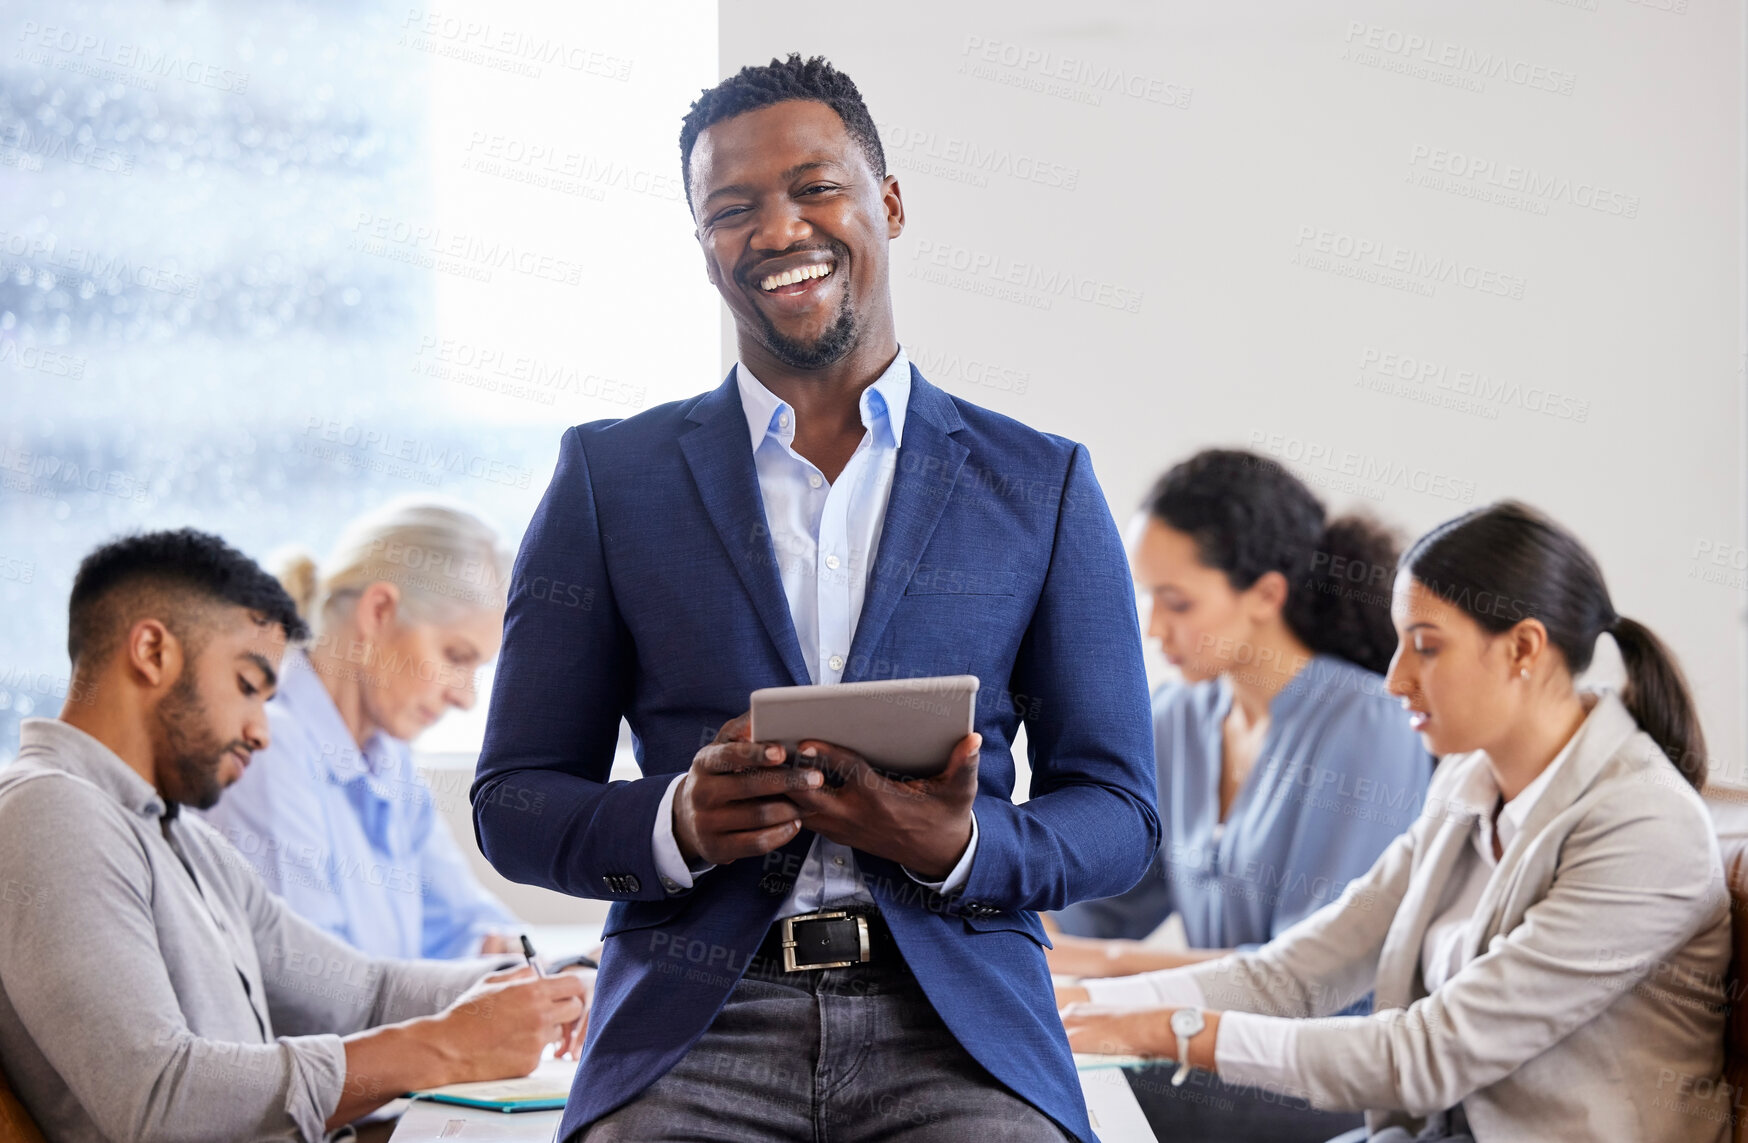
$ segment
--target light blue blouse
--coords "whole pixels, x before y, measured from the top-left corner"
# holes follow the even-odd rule
[[[1270,724],[1254,767],[1239,789],[1223,827],[1219,820],[1223,722],[1232,702],[1230,683],[1224,677],[1202,683],[1168,685],[1156,691],[1153,708],[1163,844],[1145,878],[1125,895],[1073,905],[1056,916],[1063,930],[1077,936],[1142,939],[1174,912],[1181,914],[1191,948],[1245,948],[1263,944],[1340,895],[1347,882],[1366,872],[1386,846],[1417,818],[1435,764],[1380,676],[1332,656],[1315,656],[1270,703]]]
[[[486,933],[515,929],[518,921],[474,878],[434,802],[431,789],[416,773],[409,744],[378,731],[360,750],[303,649],[293,649],[285,655],[277,692],[267,706],[271,741],[206,816],[259,871],[268,886],[296,912],[356,948],[375,955],[404,958],[447,958],[474,955]]]

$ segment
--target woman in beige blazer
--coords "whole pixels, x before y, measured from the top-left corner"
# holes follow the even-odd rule
[[[1728,898],[1716,838],[1698,792],[1705,775],[1704,745],[1685,681],[1669,652],[1647,628],[1615,613],[1598,566],[1572,535],[1528,507],[1504,501],[1446,523],[1416,542],[1401,562],[1391,608],[1400,643],[1387,680],[1431,751],[1442,758],[1422,815],[1343,896],[1256,951],[1189,967],[1060,988],[1064,1020],[1076,1051],[1158,1055],[1216,1072],[1226,1081],[1289,1093],[1328,1109],[1365,1109],[1372,1140],[1447,1139],[1495,1143],[1608,1140],[1612,1143],[1717,1143],[1731,1111],[1720,1076],[1730,943]],[[1618,644],[1628,677],[1620,694],[1575,688],[1603,632]],[[1375,995],[1373,1016],[1332,1016],[1369,991]]]

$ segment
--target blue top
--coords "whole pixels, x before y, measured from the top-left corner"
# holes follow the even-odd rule
[[[514,928],[518,921],[476,880],[436,807],[430,787],[417,775],[408,743],[378,731],[359,749],[303,649],[293,649],[285,655],[277,692],[267,706],[271,741],[206,816],[251,862],[273,892],[279,894],[294,911],[354,947],[374,955],[403,958],[449,958],[474,955],[486,933]],[[459,782],[451,797],[466,796]]]
[[[1222,829],[1219,813],[1223,723],[1232,702],[1227,679],[1160,687],[1153,702],[1160,817],[1165,838],[1146,877],[1126,894],[1071,906],[1056,915],[1064,932],[1080,936],[1141,939],[1174,912],[1181,914],[1190,948],[1247,948],[1265,943],[1338,896],[1348,882],[1368,871],[1385,847],[1417,818],[1435,764],[1380,676],[1338,658],[1317,655],[1275,696],[1270,707],[1270,724],[1255,765],[1240,788]]]

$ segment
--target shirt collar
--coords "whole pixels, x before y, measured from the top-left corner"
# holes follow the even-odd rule
[[[880,376],[862,392],[859,403],[862,424],[876,434],[876,441],[881,444],[879,428],[883,423],[890,432],[890,447],[901,447],[911,388],[910,362],[901,345],[894,360]],[[795,429],[793,409],[769,390],[743,363],[736,363],[735,377],[748,427],[751,448],[756,452],[767,436],[775,436],[785,447],[792,441]]]
[[[381,731],[374,732],[360,750],[333,699],[319,677],[304,648],[294,646],[284,657],[274,701],[296,720],[317,744],[318,764],[342,784],[362,776],[380,777],[395,760],[389,737]]]
[[[155,788],[105,744],[84,731],[56,718],[27,718],[20,724],[20,749],[17,762],[26,762],[61,771],[91,783],[113,798],[132,814],[155,819],[165,815],[167,805]]]

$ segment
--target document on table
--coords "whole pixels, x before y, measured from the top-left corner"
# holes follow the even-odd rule
[[[1101,1143],[1159,1143],[1134,1094],[1123,1071],[1115,1064],[1080,1069],[1079,1077],[1091,1124]],[[1116,1057],[1094,1057],[1111,1060]]]
[[[1082,1072],[1111,1068],[1138,1068],[1150,1066],[1166,1062],[1160,1059],[1144,1057],[1138,1055],[1075,1053],[1074,1058],[1077,1069]]]
[[[528,1076],[504,1080],[452,1084],[411,1094],[410,1098],[506,1112],[549,1110],[563,1108],[571,1088],[577,1066],[575,1061],[548,1057]]]

